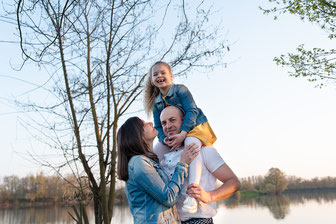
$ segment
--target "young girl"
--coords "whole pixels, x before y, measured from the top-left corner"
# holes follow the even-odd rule
[[[158,60],[150,69],[148,79],[145,85],[145,111],[149,114],[153,111],[154,124],[159,133],[158,135],[159,143],[154,147],[154,151],[158,156],[160,160],[162,159],[164,154],[177,149],[182,146],[183,140],[186,147],[193,142],[197,144],[200,149],[202,145],[211,145],[216,141],[216,137],[209,124],[206,117],[203,113],[202,110],[197,107],[189,90],[184,85],[174,84],[172,83],[173,75],[171,71],[171,67],[166,63]],[[180,133],[170,136],[164,136],[163,129],[160,120],[160,114],[163,109],[169,105],[177,107],[184,113],[184,119]],[[202,158],[199,154],[190,165],[189,172],[189,184],[195,183],[199,185],[202,168]],[[197,200],[191,197],[187,197],[183,204],[183,211],[191,213],[195,213],[197,210]]]

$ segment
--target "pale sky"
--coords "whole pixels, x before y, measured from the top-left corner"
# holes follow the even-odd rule
[[[192,93],[197,104],[206,115],[218,138],[215,146],[228,164],[239,177],[243,177],[255,175],[263,175],[272,167],[278,167],[288,175],[294,175],[306,178],[312,178],[318,176],[335,176],[336,172],[335,160],[336,156],[336,83],[330,83],[325,89],[314,88],[315,84],[300,78],[289,77],[287,68],[282,68],[273,63],[273,58],[287,52],[294,52],[296,47],[300,44],[304,44],[308,47],[320,47],[331,48],[333,44],[319,28],[307,22],[303,22],[294,16],[282,16],[275,22],[272,15],[264,15],[257,7],[267,1],[260,1],[241,0],[228,3],[216,3],[223,17],[223,25],[226,29],[229,42],[233,43],[230,53],[222,59],[230,63],[227,68],[221,68],[203,75],[194,72],[186,78],[175,79],[174,83],[184,83]],[[13,113],[15,109],[5,100],[23,93],[32,87],[10,78],[4,76],[9,76],[27,80],[34,74],[34,81],[43,73],[30,64],[20,72],[13,71],[10,67],[10,62],[14,62],[16,58],[21,56],[17,45],[12,44],[0,43],[0,118],[1,126],[0,131],[1,139],[0,146],[2,154],[0,158],[0,176],[15,174],[22,176],[29,173],[36,173],[40,167],[22,158],[29,152],[33,152],[36,142],[32,140],[20,124],[21,114]],[[0,21],[0,40],[17,40],[13,35],[14,30]],[[141,105],[136,104],[131,110],[137,110]],[[143,113],[142,118],[147,119]],[[45,150],[47,156],[49,151]]]

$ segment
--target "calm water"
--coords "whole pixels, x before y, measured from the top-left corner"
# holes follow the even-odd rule
[[[218,203],[218,213],[214,219],[215,223],[220,224],[243,224],[247,223],[270,224],[274,223],[299,224],[299,223],[312,224],[320,223],[327,224],[336,224],[336,192],[325,192],[323,193],[295,193],[283,195],[279,197],[271,196],[265,196],[260,198],[241,201],[231,200],[225,200]],[[46,208],[12,209],[4,209],[0,210],[0,224],[16,223],[20,224],[27,223],[39,223],[43,224],[48,223],[53,224],[74,223],[68,214],[71,209],[64,207],[50,207]],[[132,217],[126,204],[125,206],[117,206],[115,209],[115,215],[112,223],[117,224],[128,224],[132,223]],[[90,223],[94,223],[93,218],[93,210],[88,208],[88,214],[90,218]]]

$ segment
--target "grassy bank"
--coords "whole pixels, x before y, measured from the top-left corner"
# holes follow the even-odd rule
[[[237,192],[230,198],[232,199],[236,199],[241,200],[257,198],[266,195],[272,195],[272,194],[254,190],[242,190]],[[283,192],[282,193],[282,194],[299,193],[305,193],[322,192],[320,193],[327,192],[336,192],[336,188],[320,188],[316,189],[288,189]]]
[[[261,197],[259,196],[265,195],[265,194],[259,191],[249,190],[243,190],[236,192],[235,196],[233,196],[240,200],[242,200],[254,198]]]

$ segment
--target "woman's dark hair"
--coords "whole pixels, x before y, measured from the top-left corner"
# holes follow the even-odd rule
[[[117,147],[118,153],[117,151],[118,157],[117,174],[119,179],[126,181],[128,180],[128,163],[132,156],[139,155],[144,155],[152,159],[157,161],[157,157],[155,154],[151,153],[149,147],[145,141],[143,137],[144,131],[144,124],[142,120],[137,117],[130,117],[119,129],[117,135]]]

